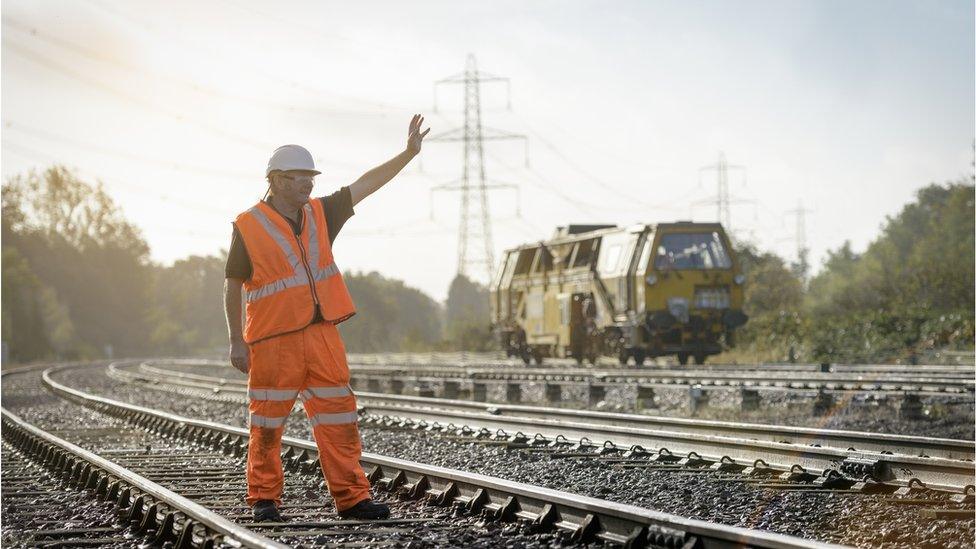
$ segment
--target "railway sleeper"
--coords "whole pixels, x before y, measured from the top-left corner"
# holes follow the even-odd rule
[[[146,494],[134,494],[134,489],[91,463],[48,441],[41,439],[4,416],[4,438],[31,461],[47,469],[59,477],[65,485],[78,492],[93,492],[97,500],[113,502],[120,517],[132,526],[134,532],[148,539],[151,544],[161,544],[167,542],[177,542],[172,546],[178,549],[203,548],[213,547],[223,537],[188,519],[176,510]],[[43,532],[46,537],[60,537],[94,532],[101,529],[63,529]],[[201,526],[201,535],[194,536],[193,531],[197,526]],[[119,541],[112,538],[104,538],[105,544]],[[101,540],[86,539],[85,542],[97,542]]]

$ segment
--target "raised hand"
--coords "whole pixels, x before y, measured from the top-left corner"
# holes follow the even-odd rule
[[[414,114],[409,125],[408,133],[407,150],[414,155],[419,153],[421,151],[423,139],[429,132],[431,128],[428,128],[422,132],[420,130],[424,120],[423,116],[419,114]]]

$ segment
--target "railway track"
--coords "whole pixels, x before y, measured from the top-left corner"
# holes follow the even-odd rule
[[[850,373],[777,370],[733,371],[615,370],[535,368],[488,368],[424,367],[395,365],[373,366],[354,365],[350,367],[359,379],[380,381],[391,380],[402,382],[440,382],[451,380],[475,383],[502,382],[545,382],[562,385],[582,385],[602,388],[631,385],[655,388],[698,385],[707,388],[742,388],[792,391],[863,392],[886,393],[914,393],[922,395],[973,394],[976,383],[971,372],[967,378],[957,374],[909,375],[902,373],[854,372]]]
[[[642,460],[665,462],[692,461],[700,468],[716,467],[731,472],[770,476],[781,474],[792,480],[804,479],[808,486],[880,492],[908,491],[910,486],[922,485],[967,497],[974,489],[974,442],[961,440],[659,417],[528,406],[490,405],[465,401],[358,392],[361,413],[367,422],[452,432],[459,430],[484,439],[530,447],[579,451],[580,445],[617,456],[624,453]],[[236,394],[240,402],[247,400],[245,382],[171,371],[157,366],[140,365],[138,372],[112,367],[112,375],[124,379],[166,383],[211,393]]]
[[[403,501],[397,510],[411,509],[420,515],[366,525],[348,521],[323,520],[320,515],[329,502],[313,500],[284,512],[304,517],[284,524],[245,524],[249,518],[240,499],[242,462],[248,431],[238,427],[193,419],[88,394],[55,380],[57,374],[73,367],[45,370],[42,383],[62,401],[46,403],[48,417],[39,409],[42,395],[14,399],[23,414],[32,413],[49,422],[56,408],[62,420],[88,415],[76,425],[58,425],[62,438],[29,423],[4,407],[4,442],[17,451],[17,458],[62,476],[73,488],[117,504],[124,512],[125,523],[135,523],[137,534],[151,534],[154,543],[169,541],[178,547],[217,546],[277,547],[284,543],[328,544],[347,543],[370,545],[406,541],[418,527],[425,536],[439,529],[458,545],[468,545],[452,513],[471,523],[490,519],[519,526],[509,532],[496,531],[492,540],[503,543],[505,536],[548,536],[540,544],[566,542],[659,547],[825,547],[829,545],[786,536],[687,519],[650,510],[480,475],[364,453],[363,464],[374,484]],[[318,488],[317,462],[314,442],[285,437],[283,461],[301,479],[296,489],[309,491],[308,481]]]
[[[956,377],[972,377],[976,360],[971,353],[953,353],[953,360],[937,364],[845,364],[789,363],[741,364],[717,363],[681,366],[674,362],[654,362],[640,366],[622,366],[614,359],[604,358],[594,367],[580,368],[573,359],[546,358],[546,364],[563,368],[574,368],[582,370],[604,369],[644,371],[658,369],[673,369],[683,371],[720,371],[733,372],[758,371],[817,372],[854,373],[944,375]],[[535,368],[525,366],[520,359],[507,357],[502,352],[436,352],[432,353],[389,353],[375,354],[349,353],[349,364],[360,366],[380,365],[393,366],[499,367]]]
[[[897,394],[911,393],[923,396],[963,395],[970,396],[976,392],[975,369],[970,366],[842,365],[803,365],[787,364],[760,366],[738,365],[718,365],[694,369],[628,368],[601,369],[576,367],[571,365],[555,368],[514,366],[506,360],[494,363],[460,362],[452,364],[424,364],[364,361],[354,358],[349,364],[358,381],[374,387],[387,382],[395,390],[407,383],[448,383],[450,392],[459,383],[474,384],[473,393],[479,393],[479,384],[510,382],[516,383],[533,382],[547,383],[553,386],[583,386],[599,391],[624,385],[652,388],[698,385],[705,389],[739,388],[790,391],[823,391],[833,393],[874,393]],[[187,361],[192,364],[206,364],[208,361]]]

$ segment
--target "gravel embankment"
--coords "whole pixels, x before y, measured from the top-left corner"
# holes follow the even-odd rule
[[[723,481],[709,473],[678,474],[644,469],[620,469],[592,459],[558,459],[548,455],[506,450],[429,433],[386,429],[364,425],[362,431],[365,451],[447,467],[456,468],[655,509],[688,517],[860,547],[912,548],[923,547],[971,548],[974,542],[974,520],[929,520],[919,510],[933,505],[890,505],[883,497],[829,492],[787,491],[757,488],[744,483]],[[114,398],[190,416],[242,426],[246,424],[244,405],[190,399],[160,390],[118,382],[91,371],[74,371],[60,374],[58,378],[72,386]],[[309,430],[298,406],[287,428],[288,435],[309,438]]]
[[[227,512],[232,519],[248,524],[250,515],[243,501],[244,491],[242,483],[245,467],[244,458],[219,455],[180,441],[168,440],[143,430],[129,427],[125,422],[58,398],[40,386],[38,374],[10,375],[3,382],[3,406],[30,422],[97,453],[109,448],[145,448],[155,456],[170,454],[186,456],[186,468],[227,468],[241,472],[240,481],[229,480],[225,485],[212,485],[207,490],[236,492],[240,487],[240,495],[224,496],[215,503],[232,505]],[[288,544],[324,544],[418,548],[483,548],[503,546],[519,548],[575,547],[563,533],[538,533],[522,526],[481,521],[478,517],[457,517],[449,509],[393,499],[389,493],[376,492],[376,499],[390,504],[395,518],[424,518],[422,522],[391,525],[386,531],[368,526],[334,527],[339,533],[321,533],[313,537],[285,537],[278,540]],[[52,479],[56,487],[47,494],[28,499],[17,498],[19,505],[50,505],[50,512],[38,517],[19,520],[10,498],[3,498],[4,546],[19,547],[37,546],[33,535],[40,526],[62,528],[68,525],[91,527],[118,526],[111,504],[92,502],[90,494],[65,490]],[[292,522],[334,520],[334,507],[320,475],[286,472],[283,515]],[[100,369],[73,372],[60,378],[75,386],[110,396],[188,415],[198,412],[207,417],[207,407],[185,406],[170,394],[149,390],[134,391],[104,377]],[[118,544],[106,543],[109,547],[136,547],[139,539],[131,538]],[[289,503],[318,503],[318,508],[290,507]],[[38,478],[37,489],[43,490],[49,477],[42,473]],[[179,482],[167,487],[180,492]],[[206,507],[210,499],[198,501]],[[195,459],[194,454],[210,454]],[[231,418],[224,417],[221,421],[233,422]],[[5,446],[4,457],[11,455]]]

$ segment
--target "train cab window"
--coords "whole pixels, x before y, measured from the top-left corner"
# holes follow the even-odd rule
[[[658,244],[655,262],[656,269],[726,269],[731,267],[731,260],[718,232],[709,233],[672,233],[662,235]]]
[[[531,268],[537,249],[535,248],[526,249],[520,250],[517,261],[516,261],[514,274],[517,275],[527,274]]]
[[[598,266],[598,270],[602,273],[611,273],[615,271],[619,262],[622,246],[620,243],[613,243],[605,247],[601,252]]]
[[[579,242],[572,266],[573,268],[589,266],[593,261],[594,257],[594,252],[598,239],[592,239],[584,240]]]
[[[598,270],[603,277],[621,276],[630,265],[634,246],[639,235],[621,232],[604,236],[599,253]]]

